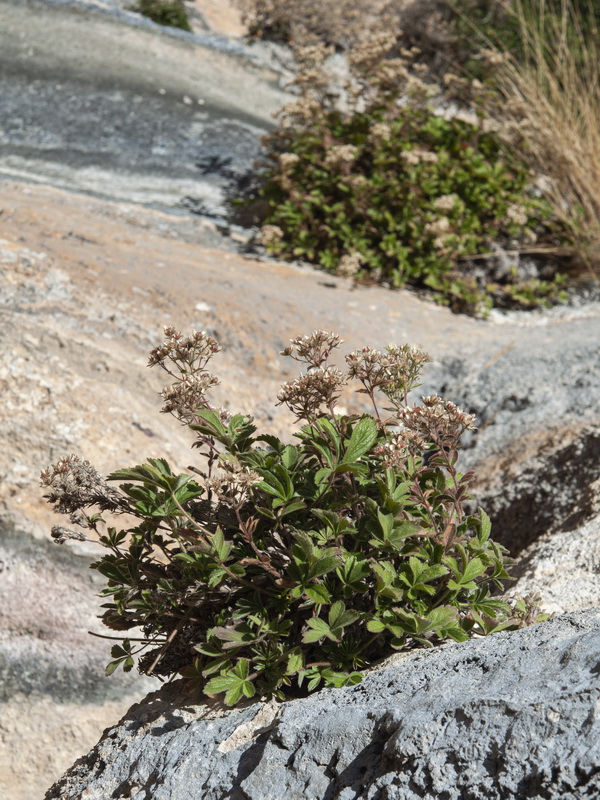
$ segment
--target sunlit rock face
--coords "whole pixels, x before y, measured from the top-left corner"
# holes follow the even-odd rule
[[[119,725],[107,731],[98,745],[49,790],[45,800],[151,796],[157,800],[245,798],[260,800],[342,798],[346,800],[420,800],[478,798],[585,798],[600,792],[600,750],[596,709],[599,698],[600,617],[597,611],[569,614],[521,631],[393,658],[367,676],[361,685],[348,689],[324,690],[308,698],[279,704],[252,703],[239,710],[225,711],[212,703],[195,705],[172,685],[132,708]]]

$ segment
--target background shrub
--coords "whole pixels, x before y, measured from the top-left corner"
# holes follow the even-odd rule
[[[168,328],[166,342],[151,353],[150,364],[162,366],[175,381],[163,391],[165,407],[194,432],[203,467],[190,474],[174,474],[162,458],[113,473],[107,480],[120,484],[118,490],[103,481],[89,464],[71,455],[41,474],[48,500],[81,529],[99,530],[102,518],[87,509],[129,514],[135,523],[122,530],[110,526],[99,538],[107,553],[93,565],[107,580],[102,621],[116,632],[141,628],[142,633],[113,646],[108,675],[120,666],[130,671],[138,654],[140,671],[161,676],[185,675],[191,688],[224,695],[228,705],[256,695],[282,697],[322,686],[342,686],[360,681],[360,670],[397,650],[468,638],[529,623],[537,618],[536,604],[522,599],[513,607],[490,593],[507,578],[504,548],[490,540],[490,522],[483,511],[469,515],[464,505],[471,476],[457,471],[459,437],[474,419],[440,397],[424,397],[422,405],[409,405],[408,397],[428,356],[413,348],[390,346],[382,352],[366,348],[347,355],[345,372],[329,364],[330,353],[341,344],[339,336],[321,331],[294,340],[284,353],[306,365],[307,371],[283,386],[279,396],[302,424],[293,445],[267,434],[257,435],[252,419],[211,408],[205,393],[218,381],[205,367],[220,345],[202,332],[187,338]],[[352,379],[372,403],[374,415],[336,414],[336,402],[343,386]],[[53,529],[54,539],[84,538],[81,532],[58,526]]]
[[[550,236],[551,207],[533,191],[531,173],[517,156],[509,154],[483,115],[457,113],[445,118],[439,87],[418,77],[427,67],[415,62],[416,51],[399,55],[393,35],[384,34],[354,47],[348,54],[350,75],[342,93],[333,91],[329,81],[326,49],[311,46],[300,51],[301,67],[296,82],[301,96],[282,111],[280,129],[266,141],[270,158],[260,195],[266,204],[261,241],[271,253],[288,258],[302,258],[337,273],[401,286],[407,283],[433,289],[456,309],[480,311],[492,304],[536,304],[559,294],[560,278],[548,282],[524,279],[519,273],[505,275],[500,283],[484,264],[475,278],[469,257],[489,253],[494,242],[510,250],[540,250],[539,236]],[[461,79],[449,74],[446,81],[449,88]]]

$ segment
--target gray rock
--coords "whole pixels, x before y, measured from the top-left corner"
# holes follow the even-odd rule
[[[321,691],[313,696],[279,705],[256,703],[224,712],[214,701],[195,706],[172,685],[132,708],[119,725],[106,731],[100,743],[47,792],[46,800],[125,798],[163,800],[368,800],[502,800],[508,799],[569,800],[600,795],[600,724],[597,710],[600,699],[600,611],[567,614],[525,630],[392,658],[354,688]]]
[[[134,672],[128,674],[120,673],[115,681],[104,676],[104,667],[109,660],[110,642],[90,635],[90,631],[104,636],[107,632],[98,619],[100,600],[95,596],[103,585],[89,568],[91,553],[77,555],[72,549],[60,548],[48,541],[41,541],[11,528],[9,521],[0,519],[0,703],[8,702],[16,696],[46,695],[56,702],[93,704],[116,701],[128,696],[130,702],[145,695],[152,683]]]
[[[494,536],[516,555],[550,529],[574,530],[594,514],[594,486],[600,477],[600,353],[597,337],[599,305],[591,304],[587,309],[587,317],[578,318],[577,310],[571,310],[571,316],[521,317],[530,321],[519,331],[514,315],[503,330],[512,330],[512,337],[498,337],[498,350],[477,356],[445,358],[428,374],[423,393],[434,391],[457,402],[462,408],[476,416],[478,429],[464,438],[463,469],[471,468],[476,470],[475,495],[494,522]]]
[[[583,525],[573,530],[546,533],[522,553],[517,566],[511,571],[520,578],[510,591],[521,595],[532,594],[541,594],[544,609],[555,613],[596,607],[600,606],[600,513]],[[598,498],[600,502],[600,492],[596,489]]]
[[[156,24],[138,14],[76,0],[3,0],[0,30],[0,71],[4,96],[0,113],[0,176],[17,177],[112,198],[221,218],[226,214],[225,197],[253,171],[253,162],[262,154],[260,138],[273,127],[272,114],[282,106],[287,96],[282,88],[289,74],[265,47],[252,47],[207,33],[195,35]]]

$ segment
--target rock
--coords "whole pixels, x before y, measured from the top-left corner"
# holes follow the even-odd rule
[[[134,4],[108,0],[4,0],[0,29],[0,73],[4,90],[0,118],[0,176],[16,176],[112,198],[165,208],[191,209],[196,213],[219,218],[226,216],[225,198],[253,171],[253,163],[261,154],[261,137],[273,127],[272,116],[290,97],[283,88],[290,76],[271,46],[251,46],[207,32],[194,35],[156,24],[141,15],[120,9]]]
[[[122,716],[130,705],[141,696],[134,693],[124,696],[117,700],[94,703],[76,700],[68,702],[54,700],[45,693],[34,693],[29,695],[17,694],[8,701],[0,703],[0,796],[5,798],[29,800],[38,800],[43,797],[52,776],[59,776],[68,768],[77,754],[90,748],[96,743],[100,732]]]
[[[494,522],[494,537],[516,555],[550,529],[570,529],[581,524],[594,513],[594,496],[600,476],[600,361],[597,336],[591,335],[592,327],[597,328],[600,303],[590,303],[583,317],[577,309],[566,309],[540,317],[511,316],[505,327],[512,330],[512,339],[500,341],[494,355],[443,358],[427,377],[425,391],[435,391],[453,400],[477,419],[477,430],[464,438],[463,465],[476,470],[475,495]],[[518,329],[526,319],[530,324]]]
[[[600,724],[597,710],[600,700],[600,611],[568,614],[524,630],[391,658],[353,689],[325,690],[307,698],[276,705],[257,703],[226,712],[213,701],[196,705],[171,685],[132,708],[119,725],[108,730],[95,748],[77,762],[48,792],[45,800],[103,800],[107,797],[162,800],[224,800],[385,800],[488,800],[521,799],[568,800],[595,797],[600,793]]]
[[[555,613],[561,613],[567,610],[598,608],[600,604],[600,513],[586,523],[571,530],[548,531],[522,553],[513,574],[520,576],[510,593],[527,594],[538,594],[542,597],[544,610]],[[600,492],[596,486],[596,499],[600,501]]]
[[[512,426],[506,426],[506,447],[501,454],[497,453],[477,463],[477,496],[495,523],[495,537],[517,554],[543,536],[558,531],[574,530],[593,515],[597,507],[600,472],[600,426],[597,421],[586,426],[574,421],[568,425],[567,415],[561,418],[566,423],[557,428],[548,423],[535,427],[520,439],[510,436]]]
[[[0,431],[0,557],[6,568],[0,575],[0,670],[6,686],[0,759],[0,793],[21,800],[39,794],[92,742],[92,719],[98,720],[98,736],[109,712],[143,696],[148,688],[103,678],[108,644],[86,634],[97,622],[99,584],[93,584],[87,565],[96,557],[90,545],[76,553],[49,543],[48,531],[58,520],[49,513],[38,484],[40,469],[73,451],[92,461],[102,473],[143,461],[147,456],[164,456],[181,471],[194,461],[186,431],[159,410],[162,375],[146,368],[148,350],[161,341],[163,324],[210,330],[225,345],[213,367],[221,380],[214,401],[235,411],[255,414],[260,428],[289,439],[293,427],[289,414],[273,404],[279,387],[297,368],[277,355],[290,337],[323,326],[336,331],[346,340],[345,349],[414,341],[433,356],[419,393],[440,392],[478,413],[480,427],[464,452],[463,462],[478,469],[480,498],[496,514],[493,535],[522,548],[563,520],[578,528],[594,513],[597,428],[597,373],[594,349],[599,313],[595,304],[534,318],[536,324],[524,326],[525,315],[487,322],[458,316],[409,294],[371,286],[353,289],[348,282],[294,265],[256,262],[225,249],[230,243],[203,221],[121,203],[108,202],[47,187],[4,182],[0,186],[3,231],[0,246],[0,320],[3,348],[0,358]],[[80,743],[66,716],[37,743],[38,718],[56,705],[74,708],[78,697],[89,715],[88,737]],[[16,709],[20,701],[32,731],[29,757],[23,752],[24,729]],[[26,786],[9,766],[29,763]],[[580,557],[581,583],[595,562]],[[86,724],[83,710],[72,718],[75,728]],[[561,576],[558,559],[552,574]],[[520,492],[529,498],[519,506]]]

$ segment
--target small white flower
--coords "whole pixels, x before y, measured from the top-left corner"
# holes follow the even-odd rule
[[[456,205],[459,199],[456,194],[448,194],[438,197],[434,202],[434,207],[439,210],[447,211],[451,211]]]
[[[358,149],[352,145],[334,145],[326,152],[325,163],[329,166],[335,167],[345,164],[351,164],[356,160]]]

